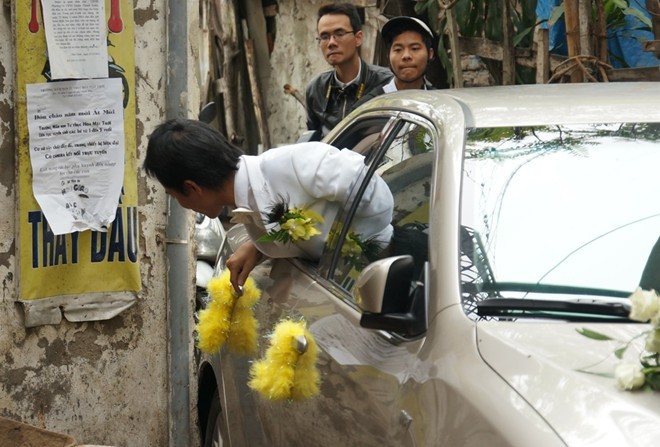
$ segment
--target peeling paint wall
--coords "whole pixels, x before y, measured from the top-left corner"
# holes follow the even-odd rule
[[[167,218],[166,195],[161,187],[138,171],[139,244],[142,286],[136,305],[111,320],[95,322],[75,323],[64,321],[59,325],[24,329],[22,309],[15,302],[18,293],[15,276],[18,269],[15,249],[15,162],[13,90],[14,74],[11,16],[8,0],[1,3],[0,45],[0,277],[2,281],[0,306],[0,415],[51,430],[69,434],[82,443],[134,447],[167,446],[169,426],[166,263],[164,240]],[[134,0],[136,80],[137,147],[140,167],[149,133],[164,119],[166,84],[166,4],[164,0]],[[189,65],[189,92],[184,104],[191,116],[196,116],[200,84],[192,61]],[[196,2],[189,2],[189,39],[192,59],[199,43]],[[194,303],[194,264],[191,255],[190,270],[190,320]],[[196,445],[196,434],[192,432],[190,446]]]
[[[295,142],[299,136],[306,128],[306,118],[304,106],[292,96],[284,93],[284,85],[288,84],[295,88],[303,95],[306,85],[316,74],[331,68],[325,61],[320,49],[316,44],[316,19],[319,2],[312,0],[279,0],[279,13],[276,17],[277,34],[273,51],[270,58],[271,66],[270,70],[271,76],[267,97],[268,122],[273,146]]]

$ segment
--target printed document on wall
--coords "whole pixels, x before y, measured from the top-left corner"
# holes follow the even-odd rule
[[[48,221],[54,234],[58,235],[91,229],[106,232],[115,217],[124,175],[124,128],[121,79],[111,78],[31,84],[27,85],[27,108],[29,139],[29,151],[33,174],[33,193]]]
[[[48,58],[50,73],[50,80],[65,79],[108,78],[108,56],[105,17],[105,0],[50,0],[41,2],[48,53]]]

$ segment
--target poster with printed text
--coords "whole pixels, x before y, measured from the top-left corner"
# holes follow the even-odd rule
[[[40,2],[42,12],[47,45],[51,69],[51,80],[68,79],[95,78],[107,78],[108,74],[105,11],[105,0],[49,0]]]
[[[33,175],[33,193],[55,235],[87,230],[107,231],[115,218],[117,202],[123,181],[124,165],[123,111],[121,105],[121,82],[117,78],[105,79],[89,79],[51,83],[27,84],[27,117],[29,137],[29,150]]]
[[[93,77],[79,68],[53,66],[71,63],[70,54],[61,50],[80,46],[80,41],[68,46],[66,32],[59,32],[57,58],[50,59],[42,6],[38,1],[16,3],[16,92],[18,148],[18,208],[17,212],[20,300],[25,308],[26,326],[58,323],[63,316],[70,321],[102,320],[110,318],[134,304],[141,285],[138,248],[137,177],[136,145],[133,4],[126,0],[104,0],[103,25],[107,47],[107,77]],[[96,30],[99,10],[95,6],[93,13],[77,14],[76,20],[89,20],[88,29]],[[61,14],[51,14],[51,28],[64,29],[56,21]],[[49,5],[72,7],[74,0],[63,0]],[[46,202],[34,196],[43,192],[50,196]],[[63,73],[72,78],[59,80]]]

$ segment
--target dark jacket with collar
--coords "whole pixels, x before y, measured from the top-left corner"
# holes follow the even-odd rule
[[[360,78],[357,83],[353,83],[342,89],[335,83],[334,70],[324,72],[315,77],[306,87],[307,127],[310,130],[320,130],[323,137],[355,108],[355,103],[365,95],[371,95],[372,91],[387,83],[392,77],[391,71],[387,68],[375,65],[368,64],[361,59]]]

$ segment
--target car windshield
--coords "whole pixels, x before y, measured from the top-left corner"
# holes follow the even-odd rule
[[[461,195],[461,244],[462,292],[466,313],[474,312],[478,301],[490,298],[524,298],[528,299],[621,301],[639,286],[658,289],[660,218],[660,203],[657,171],[660,164],[660,125],[655,123],[548,126],[544,127],[471,129],[467,135]]]

